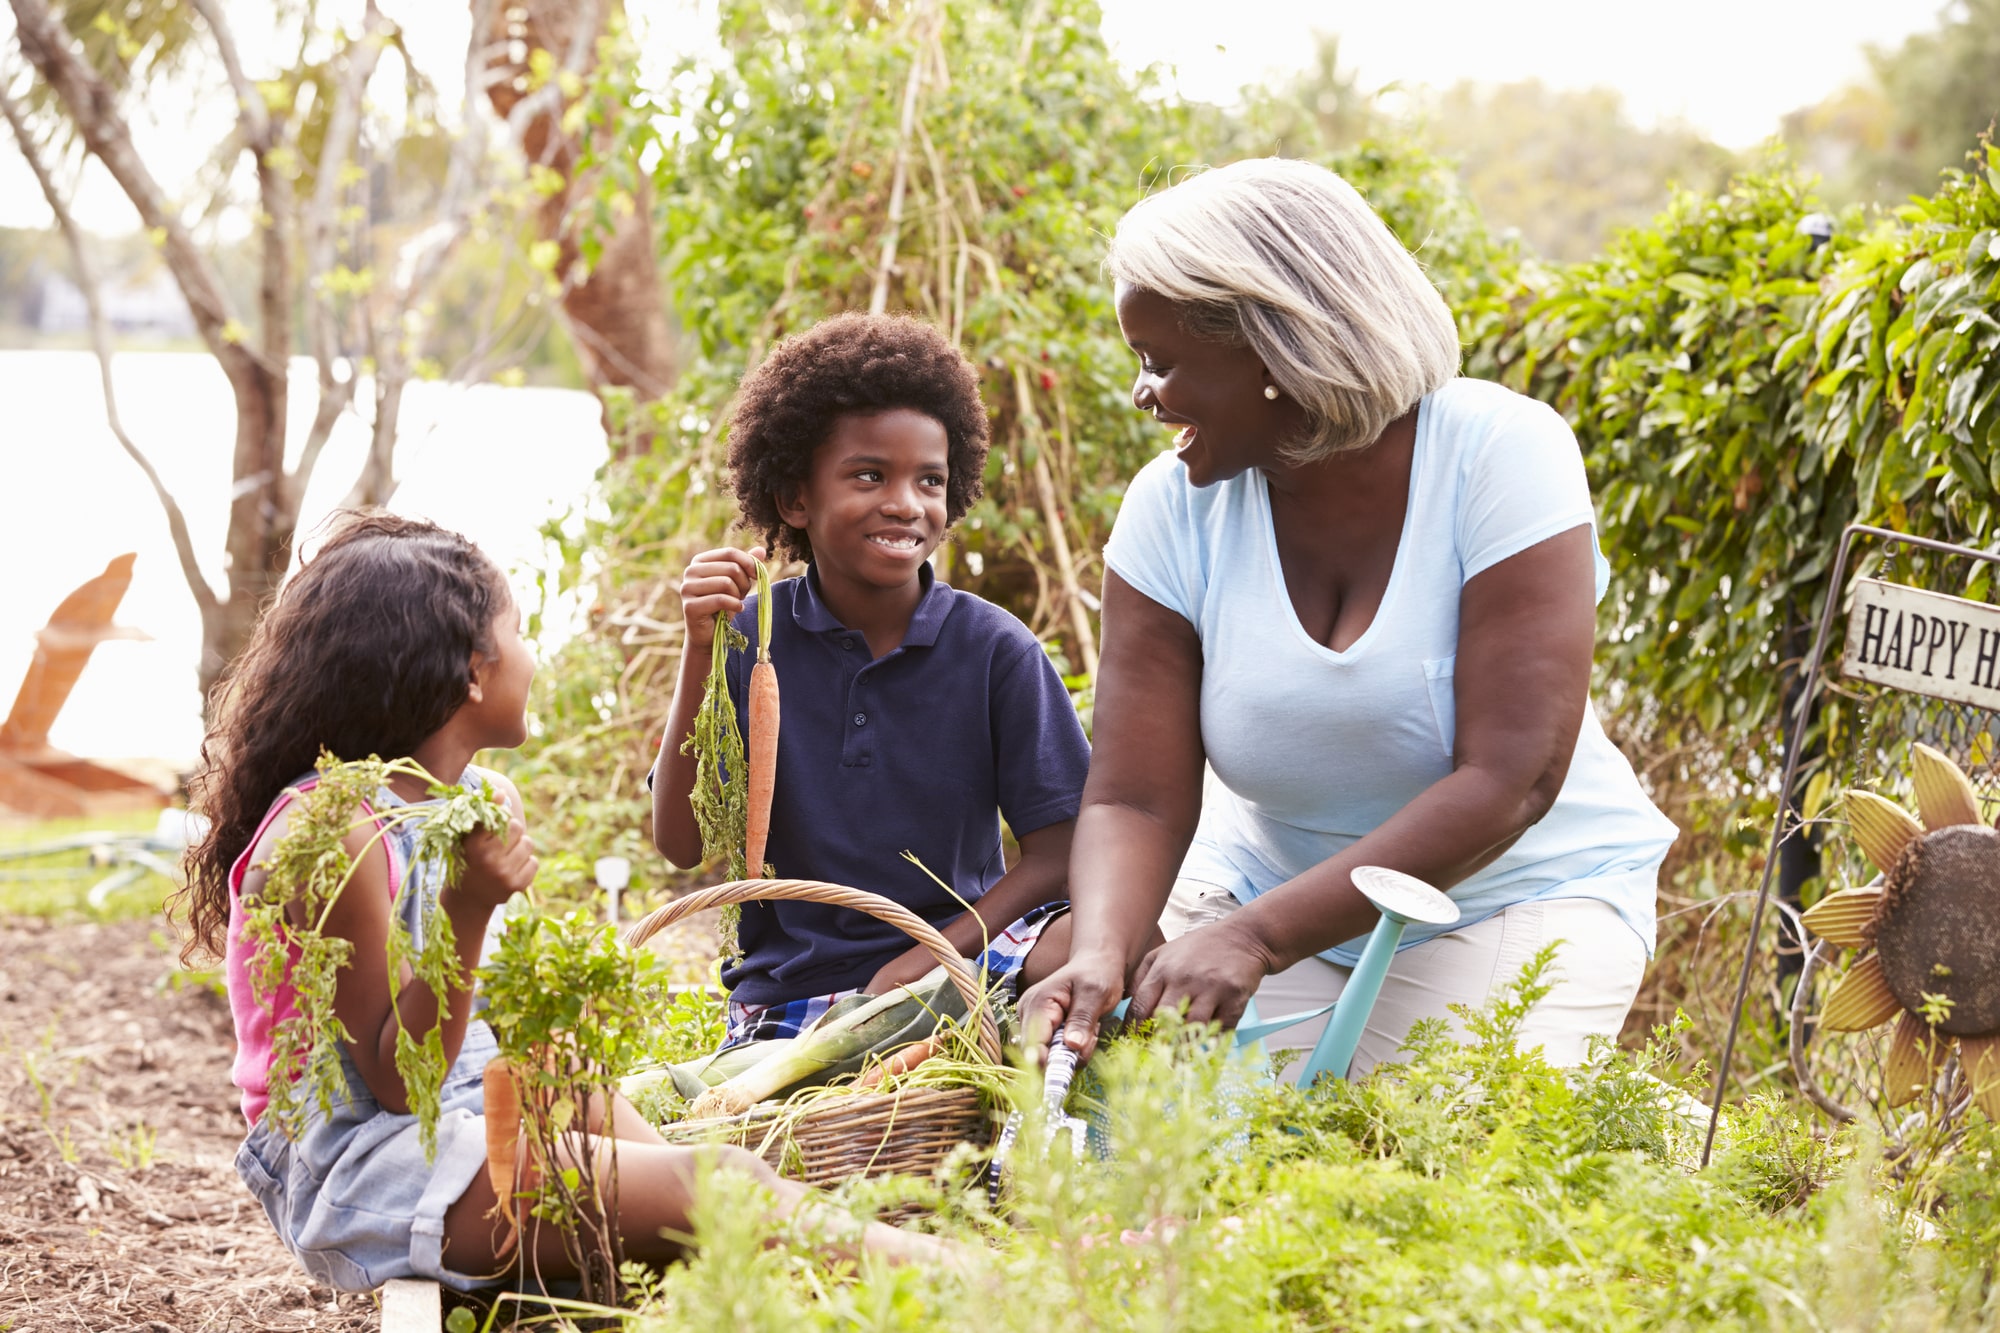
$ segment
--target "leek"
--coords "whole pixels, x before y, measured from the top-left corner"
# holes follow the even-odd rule
[[[858,1069],[869,1055],[927,1037],[950,1008],[963,1013],[963,1001],[941,966],[912,985],[827,1015],[803,1032],[797,1040],[771,1052],[758,1063],[701,1094],[689,1109],[687,1120],[737,1115],[778,1094]]]

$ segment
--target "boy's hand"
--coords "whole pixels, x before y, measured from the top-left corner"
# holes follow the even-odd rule
[[[719,548],[699,553],[686,568],[679,589],[686,629],[684,660],[698,661],[706,671],[706,654],[713,644],[716,615],[733,616],[744,608],[745,599],[755,585],[756,562],[765,556],[764,548],[758,546],[749,549]]]
[[[517,813],[510,821],[504,835],[496,836],[483,829],[477,830],[464,838],[465,868],[456,891],[489,910],[495,910],[515,893],[528,890],[539,868],[532,841],[527,835],[523,821]]]
[[[864,988],[865,993],[876,996],[886,995],[903,986],[914,984],[939,966],[935,956],[925,947],[918,945],[893,959],[881,968]]]

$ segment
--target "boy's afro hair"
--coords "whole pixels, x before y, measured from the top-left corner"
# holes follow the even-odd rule
[[[911,317],[849,313],[835,316],[781,342],[742,383],[730,427],[728,467],[744,525],[760,535],[773,558],[812,560],[808,534],[783,522],[775,497],[795,491],[808,480],[814,454],[841,415],[905,408],[925,414],[942,424],[948,436],[947,524],[955,524],[981,495],[990,431],[975,369],[959,350],[935,328]]]

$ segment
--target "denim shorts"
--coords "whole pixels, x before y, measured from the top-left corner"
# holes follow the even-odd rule
[[[314,1105],[299,1139],[290,1141],[264,1121],[253,1127],[235,1157],[236,1170],[264,1209],[281,1240],[312,1277],[342,1291],[371,1291],[393,1278],[429,1278],[460,1291],[493,1285],[501,1278],[466,1275],[445,1269],[442,1256],[444,1215],[486,1167],[482,1073],[497,1051],[492,1033],[484,1021],[472,1021],[443,1088],[435,1159],[426,1161],[415,1116],[381,1109],[345,1051],[340,1055],[351,1099],[326,1117]]]

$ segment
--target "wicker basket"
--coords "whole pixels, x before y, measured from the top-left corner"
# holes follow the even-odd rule
[[[726,1139],[757,1150],[777,1171],[814,1186],[831,1185],[854,1177],[903,1174],[927,1177],[962,1142],[983,1147],[992,1140],[996,1122],[974,1089],[913,1088],[882,1093],[831,1098],[790,1119],[767,1103],[731,1119],[695,1121],[663,1131],[669,1139],[699,1140],[721,1129]],[[977,1023],[979,1053],[997,1065],[1002,1058],[998,1027],[970,964],[929,924],[899,904],[878,895],[816,880],[743,880],[695,891],[647,915],[629,928],[624,938],[635,947],[683,918],[712,907],[764,900],[810,901],[855,909],[897,926],[934,954],[965,999],[969,1018]]]

